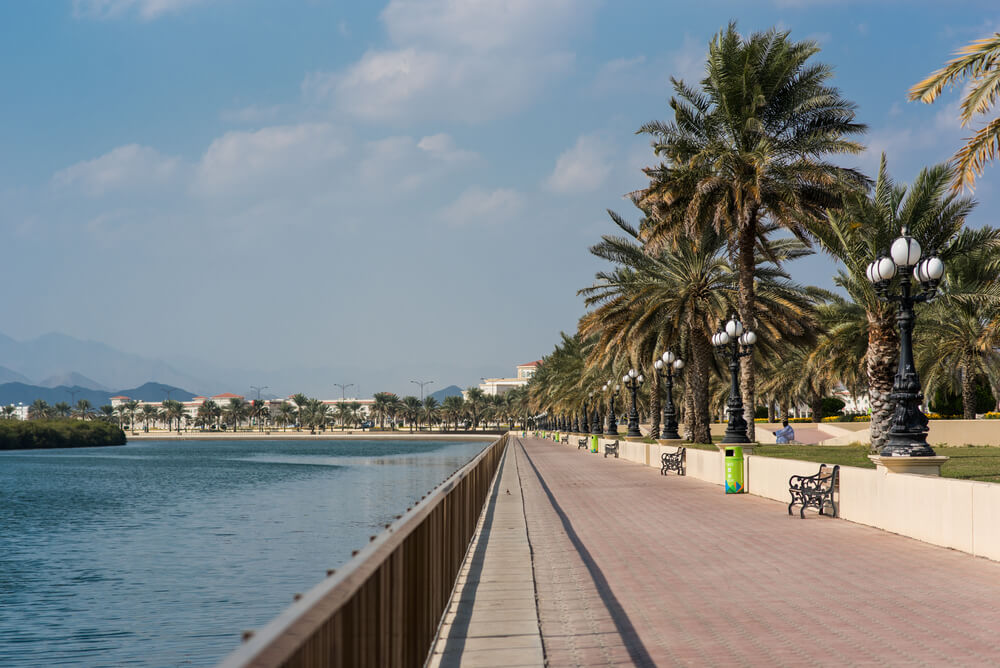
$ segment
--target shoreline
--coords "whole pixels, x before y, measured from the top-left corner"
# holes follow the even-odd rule
[[[344,432],[331,432],[316,434],[292,431],[288,432],[184,432],[180,434],[176,432],[126,432],[127,442],[160,440],[193,441],[285,440],[315,440],[319,441],[342,440],[475,440],[493,441],[500,437],[502,433],[476,432],[365,432],[348,430]]]

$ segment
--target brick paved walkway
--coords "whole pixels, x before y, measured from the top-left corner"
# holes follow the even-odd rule
[[[547,663],[551,666],[658,665],[720,666],[887,665],[997,665],[1000,661],[1000,564],[848,522],[809,514],[804,521],[787,515],[784,504],[750,495],[724,495],[721,487],[693,479],[659,475],[657,470],[622,460],[606,459],[547,441],[512,438],[522,489],[538,599],[538,613]]]

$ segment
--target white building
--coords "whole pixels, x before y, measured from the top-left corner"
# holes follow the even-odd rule
[[[523,364],[516,366],[516,377],[512,378],[484,378],[479,385],[480,389],[484,394],[494,396],[503,394],[513,389],[525,386],[534,374],[541,362],[541,359],[536,361]]]

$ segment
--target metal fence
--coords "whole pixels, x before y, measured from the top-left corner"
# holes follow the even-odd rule
[[[222,661],[221,668],[285,666],[307,668],[329,667],[346,668],[423,666],[429,652],[507,444],[506,434],[490,445],[382,533],[342,568],[304,595]]]

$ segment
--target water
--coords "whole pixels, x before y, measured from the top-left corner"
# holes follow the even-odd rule
[[[293,593],[305,591],[347,560],[379,530],[481,450],[486,442],[366,441],[219,441],[215,442],[144,442],[118,447],[0,453],[0,666],[210,666],[239,644],[240,631],[262,626],[291,602]]]

